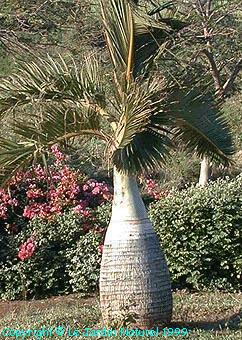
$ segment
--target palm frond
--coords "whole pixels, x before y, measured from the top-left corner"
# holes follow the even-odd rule
[[[118,170],[133,174],[157,169],[165,159],[171,145],[169,133],[165,126],[169,120],[169,118],[162,109],[163,98],[160,84],[156,82],[142,84],[138,83],[133,83],[129,93],[124,98],[121,106],[122,110],[116,133],[116,149],[113,154],[113,162]]]
[[[164,134],[159,133],[147,128],[147,130],[135,136],[131,143],[124,148],[116,150],[113,155],[113,163],[119,171],[127,173],[137,175],[135,174],[146,173],[153,171],[158,170],[165,161],[171,147],[171,142],[169,137]]]
[[[49,102],[64,103],[73,102],[86,107],[98,107],[102,110],[105,106],[105,98],[100,76],[98,61],[94,57],[86,59],[79,69],[73,59],[69,64],[60,56],[59,60],[55,60],[49,56],[47,59],[40,59],[27,63],[20,64],[18,72],[7,78],[2,79],[0,86],[0,118],[10,111],[17,107],[25,106],[27,104],[32,104],[36,102]]]
[[[129,76],[132,69],[133,58],[134,50],[134,21],[132,12],[128,1],[114,0],[109,0],[107,6],[107,2],[101,1],[101,5],[102,15],[107,41],[108,46],[111,58],[116,72],[120,72],[124,75]]]
[[[172,97],[177,99],[170,105],[171,114],[174,119],[174,138],[177,140],[182,141],[189,150],[194,151],[201,157],[206,156],[218,163],[223,163],[227,166],[231,161],[231,157],[234,152],[234,146],[228,123],[219,109],[219,108],[213,101],[210,95],[200,95],[198,89],[194,88],[188,92],[184,90],[173,93]]]
[[[0,172],[0,185],[3,186],[13,177],[16,172],[28,165],[34,160],[38,158],[45,151],[41,148],[39,148],[38,144],[33,141],[15,142],[4,138],[0,138],[0,165],[1,163]]]
[[[136,77],[143,74],[155,57],[161,46],[174,31],[169,25],[160,21],[152,19],[148,16],[138,10],[138,8],[134,9],[128,1],[118,0],[109,0],[107,5],[107,1],[101,1],[102,7],[102,15],[106,33],[108,46],[116,73],[117,79],[121,75],[127,75],[131,71],[133,76]]]
[[[61,105],[56,107],[49,105],[41,122],[37,115],[37,125],[34,121],[35,116],[31,115],[32,119],[29,123],[24,120],[17,120],[13,125],[13,131],[20,142],[9,141],[8,139],[1,138],[0,143],[0,182],[4,183],[8,182],[17,171],[37,160],[42,163],[48,156],[50,147],[56,143],[63,144],[71,139],[86,135],[98,138],[109,144],[111,137],[104,133],[100,127],[99,118],[96,112],[90,109],[83,108],[79,110]]]

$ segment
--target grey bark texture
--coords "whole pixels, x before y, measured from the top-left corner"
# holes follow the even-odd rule
[[[100,281],[100,301],[103,318],[105,323],[109,323],[120,318],[120,315],[127,313],[135,318],[134,325],[142,327],[151,327],[170,322],[172,314],[172,298],[170,278],[165,258],[156,235],[150,222],[136,182],[135,178],[121,174],[114,170],[114,196],[111,221],[105,239],[101,266]]]

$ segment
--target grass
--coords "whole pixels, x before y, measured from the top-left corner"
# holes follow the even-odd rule
[[[0,302],[0,335],[5,327],[13,329],[38,329],[51,327],[55,330],[57,326],[62,325],[65,329],[70,328],[73,335],[74,330],[78,330],[81,335],[85,328],[96,329],[102,329],[100,310],[97,297],[84,299],[76,295],[70,295],[43,300],[11,302]],[[176,328],[188,328],[189,334],[186,338],[197,339],[224,339],[233,340],[242,339],[242,329],[240,325],[242,294],[235,294],[214,292],[189,294],[186,292],[176,292],[174,295],[174,313],[172,323],[169,327]],[[66,339],[70,338],[83,339],[100,339],[106,337],[96,337],[74,336],[70,337],[66,334],[62,338],[55,335],[51,337],[36,337],[36,339]],[[169,336],[169,339],[185,338],[183,336]],[[154,337],[157,339],[164,339],[165,335],[161,334]],[[124,336],[112,336],[111,339],[120,339]],[[134,336],[125,338],[135,339],[146,338]],[[35,339],[35,337],[28,336],[23,339]],[[8,338],[1,334],[0,339],[6,339]],[[19,340],[24,337],[18,337]]]

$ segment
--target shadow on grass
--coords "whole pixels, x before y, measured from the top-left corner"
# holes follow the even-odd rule
[[[196,330],[196,329],[208,331],[220,331],[225,329],[228,330],[236,330],[240,329],[240,325],[242,314],[242,310],[239,311],[241,312],[232,315],[228,318],[218,320],[214,321],[208,321],[188,322],[174,322],[169,325],[169,327],[173,327],[174,328],[178,327],[180,328],[185,327],[190,330]]]

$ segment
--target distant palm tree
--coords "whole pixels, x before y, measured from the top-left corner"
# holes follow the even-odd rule
[[[150,222],[135,179],[138,174],[159,169],[174,144],[172,140],[180,140],[191,150],[202,156],[207,155],[220,162],[228,163],[233,150],[230,134],[224,119],[211,104],[194,89],[189,91],[168,86],[159,78],[149,74],[152,63],[159,50],[160,45],[174,33],[173,29],[167,25],[141,15],[128,1],[118,0],[100,1],[106,39],[113,66],[113,80],[111,88],[112,93],[106,94],[102,82],[102,70],[97,60],[93,57],[87,58],[79,68],[74,61],[69,64],[62,59],[57,61],[49,57],[45,60],[24,64],[17,73],[2,81],[0,88],[0,113],[2,118],[12,111],[21,112],[21,117],[16,119],[13,130],[19,141],[0,138],[0,171],[2,175],[2,183],[6,183],[16,172],[34,160],[42,159],[45,164],[48,151],[53,144],[84,136],[96,137],[106,143],[110,162],[113,166],[114,182],[114,196],[111,220],[106,235],[101,267],[100,286],[100,296],[102,313],[105,321],[109,322],[125,313],[134,314],[138,325],[146,327],[170,321],[172,312],[172,298],[169,274],[164,256]]]

